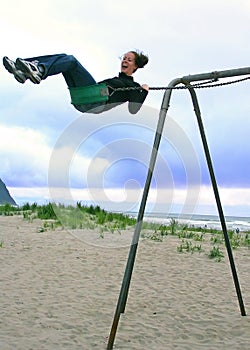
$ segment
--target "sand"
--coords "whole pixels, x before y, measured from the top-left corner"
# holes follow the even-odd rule
[[[26,222],[21,216],[0,216],[0,229],[1,285],[0,350],[22,350],[105,349],[115,310],[129,250],[130,237],[133,232],[118,234],[106,234],[103,239],[97,232],[90,241],[89,237],[85,240],[66,230],[39,232],[42,225],[41,221]],[[205,349],[250,350],[250,316],[241,317],[227,256],[220,262],[211,261],[205,254],[178,253],[177,248],[181,241],[176,237],[167,236],[162,242],[141,239],[139,246],[126,309],[121,318],[116,336],[114,349],[136,349],[162,350],[169,349]],[[246,311],[250,314],[250,249],[240,248],[234,251],[234,256]],[[115,242],[112,248],[104,241]]]

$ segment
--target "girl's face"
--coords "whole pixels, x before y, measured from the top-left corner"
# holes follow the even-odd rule
[[[131,52],[127,52],[123,57],[121,64],[121,72],[125,73],[126,75],[131,76],[136,68],[138,68],[136,64],[135,63],[135,55]]]

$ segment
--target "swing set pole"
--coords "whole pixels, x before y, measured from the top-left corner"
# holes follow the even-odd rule
[[[159,119],[156,132],[147,175],[141,202],[137,218],[137,222],[131,244],[126,267],[122,284],[118,301],[112,325],[107,347],[107,350],[113,349],[114,342],[121,313],[124,313],[128,296],[128,293],[132,275],[140,235],[146,204],[151,182],[157,156],[167,112],[172,91],[171,89],[165,91],[163,100],[159,116]],[[176,79],[168,86],[173,87],[179,83],[180,83],[180,79]]]
[[[225,243],[227,251],[232,273],[233,278],[238,299],[241,313],[242,316],[246,316],[246,313],[242,296],[239,282],[235,265],[232,250],[229,239],[226,224],[222,206],[220,199],[218,188],[214,172],[211,158],[206,138],[204,129],[197,97],[195,92],[191,85],[187,85],[189,91],[191,95],[192,102],[193,102],[194,109],[197,119],[205,154],[210,175],[212,185],[214,192],[216,202],[221,224],[222,230],[224,235]]]
[[[244,68],[240,68],[227,70],[221,71],[215,71],[208,73],[203,73],[185,76],[180,79],[182,84],[190,83],[192,82],[205,80],[212,79],[219,80],[217,79],[223,78],[239,76],[244,75],[250,75],[250,67],[246,67]]]
[[[172,80],[169,84],[167,89],[164,94],[158,122],[152,151],[146,180],[137,219],[137,222],[131,244],[126,267],[114,317],[108,341],[107,350],[112,350],[120,318],[121,313],[124,313],[128,296],[129,288],[136,256],[140,234],[148,195],[157,156],[167,112],[168,111],[172,90],[175,86],[182,83],[187,86],[190,92],[197,116],[201,134],[209,168],[214,191],[223,231],[234,280],[240,306],[242,316],[246,315],[239,283],[228,236],[224,217],[219,195],[207,144],[200,116],[198,102],[194,91],[189,84],[190,82],[199,81],[210,79],[218,80],[220,78],[224,78],[242,75],[250,75],[250,67],[234,69],[229,70],[212,72],[186,76]]]

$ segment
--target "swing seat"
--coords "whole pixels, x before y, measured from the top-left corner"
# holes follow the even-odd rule
[[[100,103],[107,102],[109,98],[109,91],[107,85],[104,83],[100,84],[96,84],[87,86],[77,87],[69,87],[70,94],[71,98],[71,102],[73,105],[92,104],[102,102]]]

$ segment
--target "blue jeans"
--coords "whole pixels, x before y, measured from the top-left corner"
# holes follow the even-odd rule
[[[56,75],[62,73],[66,82],[68,87],[78,87],[92,85],[96,84],[95,80],[92,76],[80,63],[73,55],[61,54],[56,54],[52,55],[48,55],[29,58],[24,59],[30,61],[38,61],[38,64],[44,68],[44,72],[42,78],[44,80],[49,76]],[[89,111],[96,114],[103,112],[105,103],[101,102],[100,103],[88,104],[74,105],[75,108],[83,113]]]
[[[48,55],[29,58],[24,60],[31,61],[38,61],[39,65],[43,66],[44,72],[42,79],[46,79],[49,75],[50,76],[62,73],[66,82],[69,87],[77,87],[96,84],[96,81],[92,76],[80,63],[73,55],[61,54],[56,54],[52,55]]]

